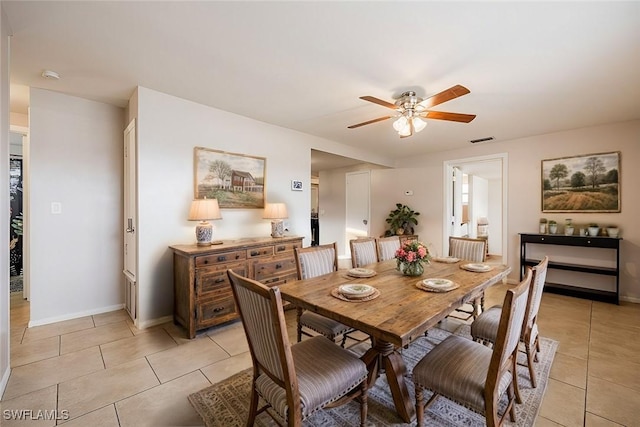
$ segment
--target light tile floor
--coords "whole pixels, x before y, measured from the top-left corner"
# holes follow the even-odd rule
[[[170,323],[143,330],[136,329],[123,310],[28,329],[29,306],[17,292],[11,296],[11,357],[12,371],[0,405],[3,427],[32,425],[51,426],[62,424],[69,426],[199,426],[202,422],[186,399],[188,395],[252,365],[241,324],[236,322],[204,331],[192,340],[186,339],[184,330]],[[619,306],[544,293],[539,317],[541,334],[560,342],[536,426],[640,426],[640,304],[623,303]],[[32,422],[5,419],[6,410],[28,410],[35,415],[41,410],[65,419]],[[487,293],[487,306],[500,303],[508,284],[491,288]],[[290,335],[295,338],[294,322],[290,322]],[[295,311],[287,311],[287,319],[293,319]]]

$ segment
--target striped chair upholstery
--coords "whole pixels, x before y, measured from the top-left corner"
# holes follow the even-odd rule
[[[294,248],[298,275],[298,279],[308,279],[336,271],[338,262],[337,253],[337,244],[335,243],[303,248]],[[342,337],[341,345],[344,346],[347,338],[346,334],[356,330],[339,322],[309,311],[303,311],[300,307],[297,310],[297,339],[299,343],[302,339],[302,335],[311,335],[304,330],[306,328],[321,334],[335,342],[337,338]]]
[[[413,379],[415,386],[417,426],[421,426],[424,416],[424,409],[432,404],[438,396],[443,396],[485,416],[487,426],[500,426],[509,412],[512,422],[515,422],[514,393],[514,378],[516,371],[517,348],[527,307],[527,298],[532,276],[530,269],[523,281],[514,289],[508,290],[504,300],[496,342],[492,349],[469,339],[454,335],[448,337],[423,357],[413,369]],[[502,415],[498,414],[500,399],[506,391],[508,403]],[[434,392],[427,404],[423,402],[423,393],[426,388]]]
[[[486,240],[449,236],[449,256],[458,258],[474,262],[484,262],[486,259]]]
[[[389,236],[391,237],[377,238],[378,257],[379,261],[383,261],[394,258],[396,252],[400,247],[400,236]]]
[[[449,236],[449,256],[462,259],[473,262],[484,262],[486,259],[486,249],[487,241],[482,239],[476,239],[461,237],[457,237]],[[472,295],[469,301],[473,306],[465,309],[464,306],[456,311],[466,313],[467,318],[471,314],[475,319],[484,309],[484,292],[480,292],[476,295]]]
[[[537,359],[537,354],[540,350],[539,337],[539,332],[537,324],[537,318],[546,277],[549,258],[546,255],[541,262],[532,268],[532,283],[529,292],[526,312],[526,316],[521,336],[521,340],[524,344],[532,387],[538,387],[533,364]],[[502,307],[498,305],[490,308],[484,312],[475,320],[471,326],[471,334],[474,340],[483,343],[495,343],[498,331],[501,311]],[[519,403],[521,401],[516,381],[516,395]]]
[[[275,410],[266,412],[283,425],[302,425],[302,421],[317,410],[326,407],[331,407],[333,403],[349,394],[340,404],[356,399],[360,402],[361,427],[365,425],[367,414],[367,369],[365,363],[348,351],[337,346],[321,335],[292,346],[289,341],[280,292],[277,287],[270,288],[256,281],[248,279],[228,270],[228,274],[248,342],[253,364],[253,385],[251,393],[250,411],[247,425],[253,425],[257,415],[269,406]],[[259,396],[267,403],[258,410]]]
[[[376,242],[375,238],[359,238],[361,239],[350,240],[352,267],[356,268],[371,264],[378,262],[378,256]]]

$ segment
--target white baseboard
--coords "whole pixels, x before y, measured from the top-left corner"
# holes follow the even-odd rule
[[[626,296],[620,296],[620,300],[622,301],[634,303],[640,303],[640,298],[636,297]]]
[[[0,380],[0,397],[2,397],[7,386],[10,374],[11,369],[9,365],[3,374],[1,379]]]
[[[139,329],[144,329],[164,323],[171,321],[173,321],[173,317],[174,316],[170,315],[169,316],[165,316],[160,318],[148,320],[143,322],[140,322]]]
[[[124,303],[115,305],[79,312],[37,320],[29,322],[28,327],[40,326],[57,322],[79,318],[97,314],[100,314],[113,311],[116,311],[124,308]]]

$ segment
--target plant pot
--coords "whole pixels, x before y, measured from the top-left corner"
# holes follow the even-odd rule
[[[547,223],[540,223],[539,226],[539,233],[542,234],[546,234],[547,232]]]
[[[574,234],[574,227],[572,226],[566,226],[564,232],[565,235],[570,236]]]
[[[598,236],[600,229],[600,227],[590,227],[592,226],[588,227],[589,232],[589,236]]]
[[[607,228],[607,233],[609,237],[616,238],[619,236],[619,228],[615,227],[611,227]]]
[[[549,227],[549,233],[552,234],[556,234],[557,232],[557,224],[550,224]]]

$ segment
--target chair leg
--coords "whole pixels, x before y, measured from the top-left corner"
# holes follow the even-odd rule
[[[368,381],[364,380],[361,386],[360,407],[360,420],[361,418],[360,425],[361,427],[365,427],[367,417],[368,409],[368,401],[367,386],[367,382]]]
[[[485,393],[485,419],[487,427],[496,427],[500,425],[500,418],[498,414],[498,408],[499,400],[495,393],[489,393],[488,397]]]
[[[512,360],[512,381],[515,394],[516,401],[519,405],[520,404],[522,403],[522,399],[519,388],[517,374],[517,356],[518,352],[517,347],[514,353],[511,358]]]
[[[255,389],[255,383],[252,384],[251,398],[249,412],[246,425],[248,427],[253,427],[257,413],[258,398],[258,394]]]
[[[422,423],[424,415],[423,394],[423,389],[418,386],[415,387],[416,409],[416,427],[422,427]]]
[[[511,387],[508,387],[507,390],[508,402],[509,400],[508,406],[506,410],[509,411],[510,418],[511,422],[515,422],[516,420],[516,414],[515,409],[513,391],[512,393]],[[503,418],[506,417],[506,412],[504,415],[503,413]],[[513,382],[514,387],[515,389],[515,382]]]
[[[537,388],[537,381],[535,373],[533,363],[536,358],[535,347],[535,343],[533,347],[526,344],[525,347],[527,357],[527,361],[530,378],[531,383],[533,388]]]
[[[340,346],[343,348],[345,348],[345,346],[347,338],[347,333],[345,333],[342,338]]]
[[[300,318],[302,314],[302,308],[298,307],[297,308],[296,318],[297,320],[297,342],[301,342],[302,338],[302,326],[300,322]]]

